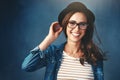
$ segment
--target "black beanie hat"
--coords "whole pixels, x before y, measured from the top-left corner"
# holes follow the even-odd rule
[[[90,19],[90,22],[94,23],[95,20],[95,16],[94,15],[85,5],[80,2],[73,2],[66,7],[66,8],[61,11],[58,17],[58,21],[61,26],[62,26],[62,22],[64,18],[68,13],[72,11],[77,12],[79,12],[80,11],[85,13],[88,19]]]

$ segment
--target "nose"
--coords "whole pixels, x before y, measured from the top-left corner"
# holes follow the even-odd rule
[[[77,24],[76,27],[74,29],[75,31],[79,31],[80,29],[80,28]]]

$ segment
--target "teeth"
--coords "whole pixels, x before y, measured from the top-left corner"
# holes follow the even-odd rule
[[[74,36],[79,36],[81,34],[73,33],[71,34]]]

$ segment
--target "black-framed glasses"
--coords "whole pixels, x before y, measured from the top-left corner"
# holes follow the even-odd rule
[[[76,21],[72,20],[70,21],[68,21],[68,27],[73,29],[77,26],[81,29],[87,29],[88,25],[88,23],[84,22],[77,23]]]

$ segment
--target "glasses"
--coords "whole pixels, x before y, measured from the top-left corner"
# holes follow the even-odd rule
[[[73,29],[77,26],[81,29],[87,29],[88,25],[86,22],[82,22],[78,23],[75,21],[68,21],[68,27]]]

